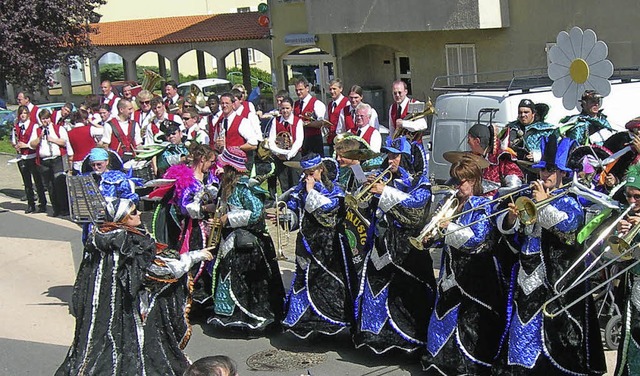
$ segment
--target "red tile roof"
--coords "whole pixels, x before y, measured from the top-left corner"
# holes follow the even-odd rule
[[[143,45],[222,41],[262,39],[268,38],[270,28],[260,26],[257,19],[262,15],[257,12],[237,13],[172,17],[140,20],[132,20],[91,24],[98,31],[90,37],[94,46],[112,46]]]

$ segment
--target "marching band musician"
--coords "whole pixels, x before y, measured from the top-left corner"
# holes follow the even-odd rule
[[[300,160],[300,150],[303,144],[304,138],[304,125],[302,120],[297,116],[293,114],[293,100],[285,96],[280,103],[280,116],[274,119],[269,131],[268,142],[269,148],[274,156],[275,169],[275,173],[278,178],[282,192],[287,190],[297,184],[299,176],[298,172],[292,168],[284,165],[284,161]]]
[[[350,89],[348,99],[350,104],[344,107],[340,114],[336,128],[336,133],[339,134],[346,132],[356,133],[353,131],[358,128],[355,124],[356,107],[362,102],[363,96],[363,90],[361,86],[357,85],[353,85]],[[369,125],[378,130],[380,126],[376,110],[372,108],[370,116]]]
[[[454,212],[457,217],[452,220],[445,218],[438,225],[444,233],[443,258],[440,270],[435,306],[430,318],[427,340],[427,353],[423,358],[424,370],[431,375],[489,375],[493,361],[498,355],[500,342],[505,322],[505,307],[506,295],[501,280],[498,262],[493,254],[493,225],[490,219],[491,209],[488,198],[483,197],[482,172],[475,159],[462,154],[458,161],[452,164],[450,174],[456,190],[457,206]],[[422,242],[429,243],[429,239],[424,238]]]
[[[372,107],[365,103],[360,103],[356,108],[355,121],[356,129],[351,130],[352,133],[360,137],[369,144],[371,150],[379,153],[382,145],[382,138],[379,131],[377,129],[370,125],[370,121],[373,111]]]
[[[397,129],[404,128],[412,132],[425,131],[428,127],[426,119],[425,117],[411,121],[403,119],[408,116],[409,103],[417,103],[418,101],[407,96],[408,90],[406,82],[399,80],[395,80],[392,85],[392,90],[394,102],[389,109],[389,134],[392,138],[395,134]]]
[[[182,254],[205,247],[209,228],[207,220],[210,214],[215,211],[215,205],[210,204],[217,195],[219,181],[214,171],[217,154],[207,145],[195,143],[189,148],[188,165],[178,163],[168,168],[162,178],[175,180],[171,185],[159,187],[149,194],[150,198],[162,198],[154,214],[153,231],[157,239]],[[201,306],[194,306],[198,309],[205,305],[210,304],[211,292],[211,275],[204,271],[204,267],[200,264],[200,269],[191,274],[190,278],[194,278],[193,283],[193,300]]]
[[[259,188],[250,186],[246,166],[247,159],[245,153],[237,147],[226,148],[218,159],[218,165],[225,170],[220,177],[221,182],[218,200],[224,203],[225,213],[217,213],[212,226],[220,226],[215,231],[220,231],[219,247],[212,273],[214,279],[212,288],[214,305],[213,314],[207,322],[216,326],[247,329],[254,331],[262,331],[272,324],[278,326],[283,314],[284,290],[272,239],[266,231],[263,200],[257,195],[267,193]]]
[[[144,131],[145,135],[145,145],[148,145],[158,143],[157,135],[166,132],[166,127],[173,123],[177,123],[184,130],[182,121],[180,116],[174,113],[168,113],[161,97],[154,97],[150,102],[153,115],[147,126],[146,130]]]
[[[620,376],[628,376],[640,374],[640,340],[639,336],[640,316],[640,267],[636,266],[621,277],[625,299],[622,307],[622,328],[620,341],[618,349],[616,370],[613,375]],[[626,236],[632,228],[640,223],[640,165],[636,164],[629,168],[626,175],[625,196],[629,204],[634,206],[627,218],[621,220],[617,226],[618,236]],[[636,236],[629,244],[633,246],[638,244],[640,238]]]
[[[411,175],[415,172],[406,161],[411,159],[411,145],[403,136],[394,140],[388,139],[383,151],[388,153],[386,163],[392,175],[392,180],[385,184],[381,182],[374,183],[370,189],[371,193],[379,195],[379,199],[372,199],[371,207],[377,205],[377,215],[372,222],[369,230],[370,238],[368,242],[374,243],[373,248],[368,251],[356,300],[356,328],[354,336],[355,347],[367,346],[376,353],[383,353],[395,348],[409,352],[423,348],[426,344],[428,319],[432,311],[436,285],[431,257],[428,251],[420,251],[410,243],[409,237],[418,233],[427,220],[431,195],[429,180],[425,174]]]
[[[104,132],[101,140],[101,144],[108,147],[112,150],[116,151],[125,162],[134,158],[137,145],[142,145],[142,140],[140,133],[141,131],[138,123],[130,119],[133,109],[132,103],[124,99],[120,99],[117,104],[118,112],[118,117],[111,119],[108,123],[104,124]]]
[[[331,97],[331,101],[328,107],[328,119],[332,125],[327,136],[327,142],[331,147],[334,143],[335,136],[337,135],[337,128],[340,115],[343,109],[349,104],[349,100],[342,94],[343,90],[343,82],[338,78],[334,78],[329,83],[329,90]]]
[[[575,142],[567,137],[559,141],[553,135],[542,140],[542,159],[532,167],[539,169],[539,180],[533,182],[532,199],[537,202],[550,199],[537,210],[537,220],[531,224],[522,223],[515,204],[508,203],[510,210],[497,217],[497,226],[501,233],[512,236],[511,240],[519,249],[519,259],[513,271],[507,311],[510,315],[503,355],[500,364],[494,365],[494,375],[549,374],[594,375],[605,373],[606,367],[598,323],[591,297],[565,311],[552,317],[544,311],[545,304],[554,294],[552,287],[580,254],[580,250],[576,243],[576,235],[583,223],[584,214],[581,206],[575,198],[567,195],[552,197],[563,193],[564,189],[560,189],[563,177],[572,171],[566,166],[569,152]],[[550,309],[554,311],[575,300],[581,289],[576,289],[561,297]]]
[[[343,223],[345,215],[344,192],[329,175],[338,173],[333,159],[322,159],[319,155],[312,153],[302,157],[300,164],[305,176],[291,194],[287,203],[288,211],[291,221],[290,229],[300,228],[296,241],[295,258],[296,270],[286,300],[286,314],[282,324],[286,330],[303,339],[313,335],[322,334],[331,336],[343,331],[353,323],[353,288],[355,276],[347,249]],[[329,167],[337,171],[328,171]]]
[[[324,143],[321,130],[325,119],[327,110],[325,104],[313,96],[309,94],[309,83],[306,79],[302,78],[295,82],[295,90],[298,97],[294,104],[294,115],[305,119],[304,130],[304,139],[302,149],[303,154],[314,153],[324,157]]]
[[[506,188],[501,191],[514,189],[521,186],[524,179],[524,175],[518,165],[514,162],[510,153],[500,149],[500,145],[497,141],[495,130],[492,125],[487,126],[477,123],[472,126],[468,131],[467,140],[471,153],[486,159],[489,163],[489,167],[483,169],[482,174],[482,180],[487,186],[491,183],[491,187],[484,189],[485,196],[493,196],[501,187]]]
[[[601,105],[603,96],[594,90],[587,90],[583,94],[580,101],[582,109],[581,113],[566,117],[560,120],[561,124],[561,134],[576,141],[580,145],[596,144],[601,145],[614,131],[607,119],[607,116],[602,113]]]
[[[150,91],[146,90],[141,90],[138,94],[136,98],[136,102],[139,108],[133,113],[133,120],[138,123],[141,129],[141,132],[146,132],[149,128],[149,124],[153,116],[153,112],[151,108],[151,100],[153,99],[153,95]],[[144,145],[153,144],[153,134],[150,134],[150,139],[146,137],[146,133],[142,136]]]

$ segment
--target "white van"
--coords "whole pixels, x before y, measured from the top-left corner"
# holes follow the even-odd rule
[[[447,87],[439,88],[434,85],[431,89],[450,91],[437,97],[435,103],[435,113],[432,120],[430,147],[429,174],[438,182],[446,181],[449,177],[450,163],[443,159],[443,152],[454,150],[464,151],[469,150],[466,140],[469,128],[478,121],[478,114],[481,109],[490,108],[498,109],[493,119],[493,123],[501,127],[517,119],[518,104],[523,99],[529,99],[536,103],[546,103],[550,108],[545,121],[551,124],[558,124],[560,119],[566,116],[578,113],[579,109],[568,111],[563,107],[561,98],[556,98],[551,91],[551,86],[517,88],[505,86],[503,90],[482,90],[483,84],[467,85],[463,90],[456,87]],[[610,94],[603,99],[603,111],[614,129],[623,130],[626,122],[640,114],[640,110],[635,107],[640,99],[640,79],[611,79],[612,89]],[[488,122],[488,116],[483,116],[482,123]]]

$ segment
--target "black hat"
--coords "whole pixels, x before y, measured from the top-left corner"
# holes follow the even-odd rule
[[[480,139],[480,144],[483,149],[486,149],[490,145],[491,141],[491,131],[488,126],[478,123],[476,123],[469,129],[468,134],[473,137]]]
[[[522,99],[519,103],[518,108],[523,107],[531,108],[532,112],[536,112],[536,110],[535,105],[533,101],[529,99]]]

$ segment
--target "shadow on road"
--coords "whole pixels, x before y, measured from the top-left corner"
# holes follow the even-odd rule
[[[1,190],[0,188],[0,193],[1,193],[10,197],[21,199],[25,194],[23,189],[18,189],[2,188]]]
[[[16,203],[5,201],[7,202],[1,202],[0,204],[0,208],[4,210],[15,211],[23,211],[27,209],[27,203]]]
[[[64,285],[62,286],[54,286],[50,287],[46,292],[42,292],[44,296],[56,298],[65,303],[70,305],[73,291],[73,286],[69,285]]]

